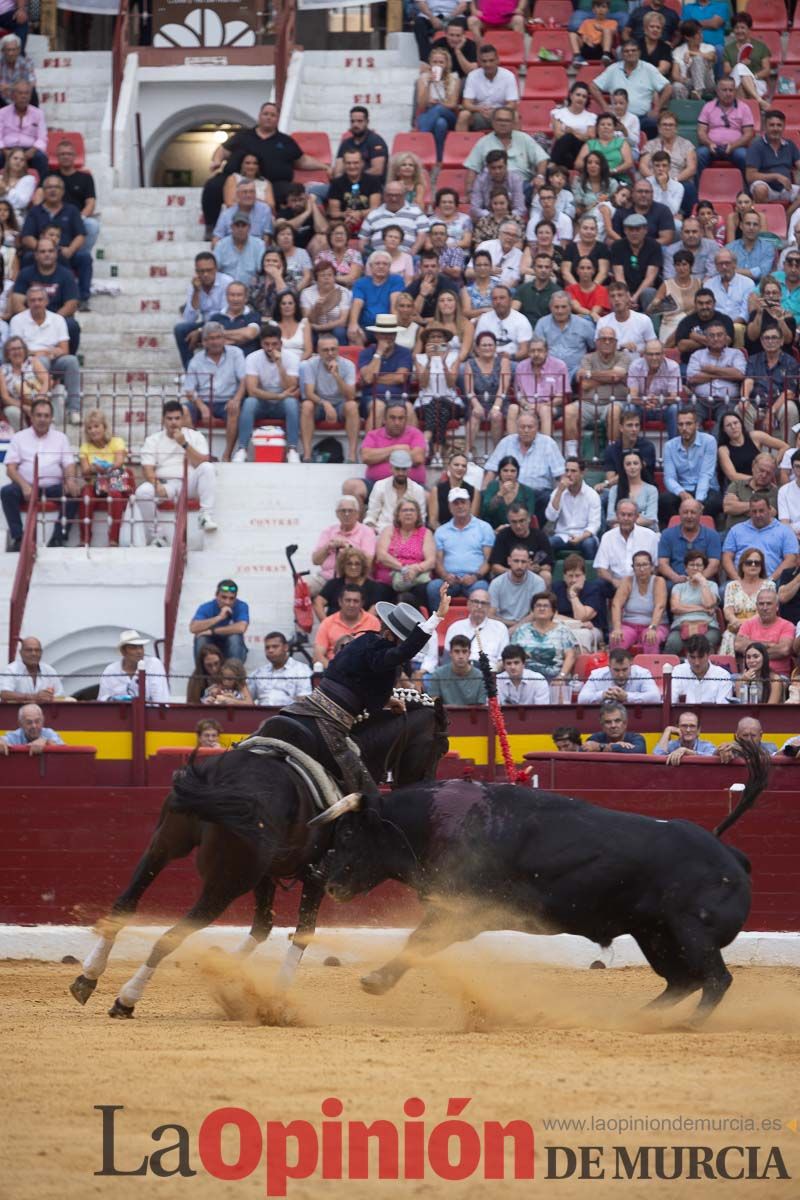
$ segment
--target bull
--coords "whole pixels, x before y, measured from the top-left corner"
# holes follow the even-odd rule
[[[414,888],[425,905],[424,918],[399,955],[361,980],[366,991],[380,995],[394,986],[416,960],[490,929],[511,929],[534,934],[576,933],[606,947],[617,937],[630,933],[654,971],[667,981],[664,991],[646,1007],[671,1005],[702,988],[694,1018],[703,1020],[715,1008],[733,981],[720,952],[743,928],[751,903],[750,866],[745,854],[718,839],[758,797],[768,779],[768,761],[760,750],[744,747],[751,770],[740,803],[713,833],[687,820],[664,820],[601,808],[579,799],[521,786],[453,780],[404,788],[365,803],[358,795],[347,797],[316,820],[336,820],[326,891],[337,900],[347,900],[392,878]]]

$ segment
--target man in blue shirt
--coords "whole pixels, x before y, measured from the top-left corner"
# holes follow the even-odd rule
[[[728,532],[723,545],[722,566],[729,579],[739,580],[739,560],[746,549],[754,548],[761,550],[764,556],[766,570],[770,578],[777,582],[783,571],[792,569],[796,566],[799,547],[797,537],[792,528],[776,519],[765,496],[758,494],[751,497],[749,504],[749,520],[735,524]]]
[[[583,747],[584,752],[592,753],[601,752],[613,752],[627,754],[637,753],[646,755],[647,751],[645,739],[640,733],[627,732],[627,709],[615,700],[602,703],[600,710],[600,718],[601,732],[591,735]]]
[[[30,755],[38,755],[44,751],[46,744],[63,745],[61,737],[52,729],[43,725],[43,712],[39,705],[31,703],[23,705],[18,710],[19,727],[0,738],[0,753],[7,756],[9,746],[27,746]]]
[[[681,501],[679,511],[680,524],[666,529],[661,533],[658,548],[658,573],[671,584],[686,582],[688,578],[685,571],[685,555],[691,549],[705,554],[709,561],[702,574],[708,579],[715,579],[718,575],[722,548],[720,536],[714,529],[702,524],[700,519],[703,514],[703,503],[690,496]]]
[[[657,756],[665,756],[666,765],[677,766],[686,758],[699,756],[708,757],[716,755],[716,745],[700,738],[700,720],[694,712],[687,711],[680,714],[676,726],[667,725],[652,752]]]
[[[224,579],[218,583],[214,599],[199,605],[188,628],[194,636],[194,652],[196,661],[202,648],[209,644],[217,647],[225,658],[235,658],[245,662],[247,651],[244,636],[249,624],[249,606],[238,598],[238,585],[231,579]]]
[[[348,318],[348,340],[351,345],[364,345],[376,339],[369,331],[369,327],[375,325],[379,314],[394,313],[394,303],[392,296],[405,289],[404,279],[396,274],[390,274],[391,258],[387,251],[376,250],[370,255],[367,264],[370,275],[362,275],[355,283],[352,290],[352,301]]]
[[[718,48],[717,53],[719,59],[724,45],[726,34],[726,26],[730,16],[730,7],[727,0],[696,0],[695,3],[684,4],[682,16],[683,21],[693,20],[702,28],[702,41]]]
[[[231,233],[222,238],[215,248],[215,255],[219,269],[236,281],[245,284],[248,288],[253,286],[260,271],[264,252],[264,241],[251,235],[251,223],[249,215],[243,212],[237,212],[232,219]]]
[[[211,314],[223,308],[225,303],[227,285],[234,281],[227,275],[218,271],[214,255],[207,251],[201,251],[194,258],[195,273],[188,287],[181,321],[173,327],[173,333],[184,368],[188,367],[191,356],[200,344],[202,324],[211,318]]]
[[[399,400],[408,390],[413,367],[413,358],[410,350],[396,344],[398,328],[395,318],[390,314],[378,314],[375,323],[367,329],[372,337],[372,343],[360,351],[358,361],[358,374],[361,385],[360,414],[368,422],[367,430],[377,428],[383,423],[387,392],[391,399]],[[410,406],[407,410],[410,416]]]
[[[761,231],[760,216],[758,212],[754,211],[745,214],[741,221],[741,237],[726,245],[724,249],[734,254],[736,261],[736,272],[749,277],[757,283],[770,272],[775,258],[776,244],[774,239],[760,236]]]
[[[486,588],[490,570],[489,557],[496,538],[490,524],[470,515],[470,495],[465,488],[456,487],[449,490],[448,501],[452,515],[451,520],[438,527],[434,536],[436,548],[436,577],[427,584],[428,608],[432,613],[439,605],[439,594],[444,582],[448,582],[451,595],[469,595],[473,590]]]
[[[34,251],[39,238],[46,228],[56,225],[60,230],[59,256],[61,262],[77,274],[81,309],[88,309],[92,278],[93,262],[91,255],[83,249],[86,238],[86,230],[78,208],[74,205],[64,202],[65,187],[62,179],[55,175],[49,175],[44,179],[42,187],[44,198],[42,203],[29,209],[22,228],[21,237],[23,253],[22,265],[27,266],[32,264]]]
[[[570,298],[565,291],[556,291],[550,299],[550,315],[539,319],[534,328],[535,335],[546,340],[549,354],[565,363],[572,379],[580,366],[583,357],[594,349],[595,343],[594,323],[586,318],[574,315],[571,310]]]
[[[747,149],[746,164],[746,179],[750,185],[752,197],[756,203],[767,203],[771,201],[792,202],[797,191],[794,181],[800,151],[794,142],[783,137],[785,122],[784,114],[777,109],[770,109],[762,117],[764,132],[761,136],[754,138]]]
[[[226,292],[226,307],[212,314],[209,319],[221,325],[225,331],[224,336],[225,345],[238,346],[246,356],[260,349],[260,322],[258,314],[247,303],[247,289],[242,283],[229,283]]]
[[[677,420],[678,437],[667,441],[664,448],[663,463],[665,491],[659,495],[659,523],[664,529],[678,510],[682,500],[692,497],[702,502],[704,511],[715,519],[722,505],[721,497],[716,485],[717,443],[711,435],[699,431],[697,412],[693,409],[686,409],[679,413]]]

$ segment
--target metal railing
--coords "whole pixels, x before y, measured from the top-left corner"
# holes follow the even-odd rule
[[[34,459],[34,470],[31,495],[28,504],[20,552],[10,599],[9,620],[9,650],[8,661],[12,663],[16,655],[33,568],[36,556],[36,533],[39,486],[38,455]]]
[[[169,672],[183,580],[187,558],[187,539],[188,469],[187,461],[184,457],[184,466],[183,481],[176,505],[175,525],[164,599],[164,627],[165,633],[163,658],[165,671]]]

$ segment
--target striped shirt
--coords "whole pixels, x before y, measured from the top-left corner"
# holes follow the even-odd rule
[[[394,213],[389,209],[383,204],[368,213],[360,229],[360,236],[364,239],[368,251],[382,249],[382,231],[390,225],[396,225],[403,230],[403,245],[406,250],[410,249],[419,236],[428,229],[428,220],[418,206],[405,204]]]

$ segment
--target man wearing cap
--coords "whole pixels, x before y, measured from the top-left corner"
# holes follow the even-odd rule
[[[244,637],[249,624],[249,606],[238,598],[238,586],[233,579],[225,579],[218,583],[214,599],[199,605],[190,623],[189,630],[194,637],[194,653],[196,661],[202,648],[209,644],[216,646],[225,658],[235,658],[245,662],[247,652]]]
[[[657,241],[648,235],[647,220],[642,214],[634,212],[625,217],[623,224],[624,237],[612,244],[610,255],[614,280],[627,284],[632,305],[644,311],[649,307],[662,280],[663,257],[661,247]]]
[[[63,740],[53,729],[44,726],[44,716],[39,704],[27,703],[20,707],[17,714],[18,728],[0,737],[0,753],[7,757],[9,747],[16,746],[27,747],[30,756],[41,754],[48,743],[52,745],[63,745]]]
[[[145,655],[144,648],[150,641],[132,628],[121,632],[118,645],[121,657],[105,667],[100,680],[98,698],[99,702],[129,701],[139,696],[139,683],[138,674],[140,670],[146,671],[146,684],[145,699],[147,703],[170,703],[169,685],[163,665],[157,658]]]
[[[215,256],[219,270],[229,276],[235,281],[250,287],[253,285],[261,269],[261,263],[264,253],[264,244],[263,240],[251,234],[251,216],[246,212],[238,210],[232,215],[231,232],[220,240],[215,249]]]
[[[617,208],[612,219],[612,233],[609,240],[614,241],[624,236],[624,223],[628,216],[635,213],[645,217],[649,236],[663,245],[671,245],[675,236],[675,228],[673,214],[665,204],[654,201],[652,184],[646,179],[638,179],[632,190],[632,205],[631,209]]]
[[[397,505],[402,501],[408,499],[415,501],[419,506],[423,524],[426,522],[426,493],[424,488],[409,477],[409,471],[414,464],[411,455],[406,449],[397,449],[392,451],[389,457],[389,464],[392,470],[391,476],[376,483],[370,494],[365,523],[373,528],[379,534],[388,526],[393,524]]]
[[[411,351],[395,342],[399,327],[392,313],[380,313],[368,330],[374,341],[359,352],[358,369],[361,386],[361,415],[365,418],[367,432],[379,427],[383,420],[387,393],[394,399],[400,399],[408,390],[413,364]],[[410,415],[413,411],[409,403],[407,410]]]
[[[382,627],[380,632],[365,631],[343,647],[329,663],[315,691],[281,710],[293,723],[287,728],[280,715],[265,723],[259,732],[267,736],[285,736],[291,741],[298,722],[305,728],[318,761],[350,790],[376,795],[377,789],[349,735],[355,718],[363,712],[375,714],[389,703],[400,666],[408,667],[412,659],[419,654],[448,612],[450,601],[447,588],[443,585],[437,610],[426,620],[410,605],[379,602],[375,608]]]
[[[469,494],[465,488],[455,487],[448,492],[448,502],[452,516],[450,520],[437,528],[434,535],[436,550],[435,577],[427,584],[428,608],[432,611],[437,605],[440,591],[447,583],[450,594],[467,595],[487,587],[490,572],[489,557],[496,537],[490,525],[471,514]]]

